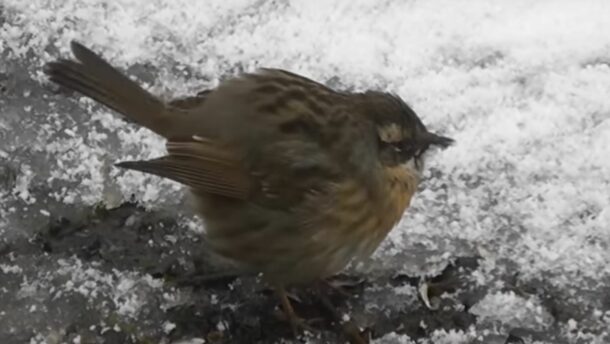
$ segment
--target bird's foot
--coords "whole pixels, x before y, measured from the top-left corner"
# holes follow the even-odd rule
[[[304,319],[295,314],[289,315],[283,310],[277,309],[276,316],[279,320],[290,323],[291,329],[293,334],[295,338],[304,332],[315,333],[316,329],[310,324],[314,322],[320,321],[322,319]]]
[[[353,296],[353,293],[349,291],[358,287],[365,283],[365,279],[361,278],[352,278],[345,276],[334,276],[334,277],[326,279],[321,280],[321,286],[326,287],[338,293],[342,296],[347,298]]]
[[[295,312],[290,301],[290,298],[296,299],[298,302],[298,299],[292,295],[286,292],[286,290],[282,287],[278,287],[276,291],[277,291],[279,297],[282,304],[282,314],[278,314],[281,320],[289,322],[294,336],[298,337],[299,333],[306,331],[313,333],[315,330],[309,323],[322,320],[320,319],[311,319],[305,320],[299,317]]]
[[[336,308],[329,299],[324,294],[320,293],[318,296],[321,303],[327,311],[331,314],[333,318],[336,323],[341,324],[341,329],[343,333],[348,340],[352,344],[369,344],[369,335],[366,334],[366,331],[362,332],[357,325],[352,319],[345,319],[345,317],[338,312]]]

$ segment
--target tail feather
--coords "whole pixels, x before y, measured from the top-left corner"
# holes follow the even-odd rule
[[[78,61],[67,60],[63,59],[46,64],[44,71],[52,81],[81,93],[124,115],[159,134],[165,136],[170,130],[170,123],[165,112],[165,104],[159,99],[148,92],[109,64],[102,58],[82,45],[73,41],[71,45],[72,51]]]
[[[116,111],[125,114],[126,111],[107,90],[99,87],[95,81],[88,78],[87,72],[84,66],[73,61],[67,60],[60,60],[60,61],[48,63],[45,67],[45,71],[49,77],[50,80],[65,87],[75,90],[82,93]]]

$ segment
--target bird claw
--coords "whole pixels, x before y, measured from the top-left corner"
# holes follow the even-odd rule
[[[289,299],[291,295],[282,287],[277,287],[278,296],[279,296],[282,304],[282,308],[281,317],[285,321],[289,321],[291,326],[292,332],[296,339],[301,331],[315,332],[315,329],[312,327],[304,320],[297,315],[294,310]]]
[[[349,289],[353,289],[358,287],[362,285],[366,280],[361,278],[359,279],[352,279],[348,278],[334,277],[334,278],[322,280],[322,284],[328,287],[339,294],[344,297],[351,297],[353,293],[350,292]]]
[[[366,335],[367,331],[362,332],[355,323],[351,320],[350,320],[342,324],[342,330],[344,334],[348,339],[351,344],[368,344],[370,341]]]
[[[317,322],[323,319],[310,319],[306,320],[293,314],[294,315],[287,314],[284,310],[278,309],[276,313],[277,318],[282,321],[290,323],[291,329],[295,338],[299,337],[299,333],[306,332],[314,333],[317,330],[308,323]]]
[[[322,321],[322,318],[305,320],[297,316],[291,304],[290,300],[295,298],[282,287],[278,287],[277,291],[282,303],[282,309],[276,313],[281,320],[290,322],[291,327],[294,337],[297,338],[301,332],[305,332],[314,333],[316,330],[308,324],[317,321]],[[350,320],[344,321],[330,301],[330,300],[321,293],[318,296],[326,309],[330,312],[337,323],[341,324],[341,330],[351,344],[369,344],[368,336],[364,333],[362,333],[354,321]],[[341,286],[336,286],[327,281],[323,281],[324,284],[340,292],[348,293],[343,291]],[[356,285],[361,284],[360,280]]]

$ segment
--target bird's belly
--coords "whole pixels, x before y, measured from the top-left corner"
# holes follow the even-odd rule
[[[205,221],[207,237],[212,249],[220,255],[237,262],[257,272],[261,272],[271,281],[285,284],[307,282],[330,276],[340,271],[354,258],[366,258],[370,256],[401,217],[411,198],[412,191],[393,184],[386,187],[384,196],[373,199],[368,191],[355,182],[339,184],[332,196],[322,200],[318,199],[293,211],[279,211],[259,208],[247,202],[222,200],[215,197],[200,197],[200,212]]]

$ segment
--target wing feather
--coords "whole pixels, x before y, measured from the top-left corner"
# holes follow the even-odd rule
[[[206,139],[196,137],[191,140],[185,141],[168,141],[167,146],[169,155],[154,159],[139,161],[127,161],[116,164],[119,167],[136,170],[164,177],[178,182],[197,190],[238,199],[247,199],[251,191],[251,179],[242,166],[239,159],[229,150],[221,147]]]

